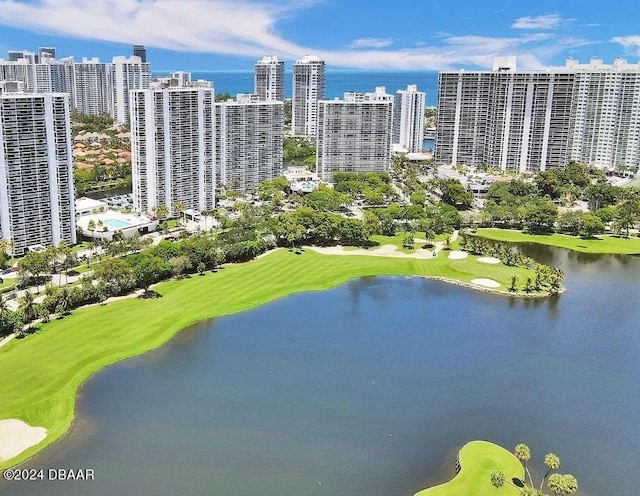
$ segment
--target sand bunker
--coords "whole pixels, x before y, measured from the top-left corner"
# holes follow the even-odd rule
[[[46,436],[47,430],[42,427],[32,427],[20,420],[14,419],[7,419],[5,420],[0,420],[0,462],[8,460],[18,455],[27,449],[40,443]]]
[[[500,262],[501,261],[497,258],[493,257],[481,257],[477,258],[477,261],[484,263],[491,264],[499,264]]]
[[[463,251],[452,250],[449,254],[448,258],[451,259],[464,259],[468,257],[468,253]]]
[[[355,255],[378,256],[398,258],[429,259],[433,258],[435,255],[430,251],[419,249],[411,253],[403,253],[394,245],[384,245],[375,249],[365,250],[367,249],[360,249],[344,250],[342,246],[324,247],[307,247],[318,253],[329,255]]]
[[[477,278],[479,279],[475,279],[471,280],[471,283],[477,285],[489,288],[497,288],[501,286],[501,284],[494,280],[486,278]]]

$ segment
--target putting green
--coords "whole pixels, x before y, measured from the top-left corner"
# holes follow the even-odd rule
[[[524,470],[518,459],[511,453],[498,445],[485,441],[471,441],[462,447],[458,455],[461,471],[449,482],[420,491],[415,496],[516,496],[520,495],[520,490],[507,482],[502,488],[498,489],[492,485],[490,477],[493,470],[499,470],[503,472],[507,481],[511,481],[514,477],[524,479]]]

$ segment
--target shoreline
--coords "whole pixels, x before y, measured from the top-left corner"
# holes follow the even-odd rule
[[[124,360],[142,355],[164,345],[177,334],[192,325],[208,319],[246,311],[294,294],[332,289],[352,280],[367,276],[384,277],[403,276],[422,277],[498,295],[518,297],[548,297],[547,294],[530,294],[510,293],[442,276],[425,274],[428,270],[422,264],[427,261],[402,257],[342,257],[326,256],[309,249],[307,257],[294,257],[285,249],[275,249],[257,261],[226,265],[224,270],[201,277],[195,275],[189,280],[172,280],[159,283],[152,287],[160,289],[163,297],[155,300],[138,300],[131,294],[105,306],[93,305],[78,309],[71,315],[47,324],[46,332],[33,334],[24,341],[0,350],[6,353],[4,363],[18,355],[25,355],[30,360],[38,360],[30,354],[38,347],[47,348],[47,340],[67,353],[75,338],[66,343],[56,339],[56,331],[79,333],[85,338],[89,335],[91,339],[107,339],[110,346],[103,346],[92,353],[78,351],[80,357],[99,355],[93,361],[65,366],[74,372],[67,383],[53,393],[47,391],[44,397],[38,394],[38,385],[29,384],[14,388],[14,395],[25,397],[0,410],[0,420],[4,418],[20,419],[33,425],[43,425],[48,431],[45,439],[8,460],[0,461],[0,469],[16,466],[31,458],[64,437],[70,430],[75,419],[75,404],[81,386],[102,369]],[[126,322],[132,312],[149,312],[148,308],[163,304],[163,299],[184,299],[189,297],[188,293],[204,286],[222,284],[230,279],[229,284],[237,283],[242,287],[238,274],[251,273],[252,285],[264,284],[259,274],[266,265],[273,266],[286,256],[291,267],[308,266],[301,273],[311,270],[316,271],[296,286],[285,286],[275,281],[271,290],[258,287],[245,292],[245,301],[235,301],[223,308],[213,308],[196,301],[188,301],[195,310],[189,311],[187,302],[176,310],[164,305],[155,313],[150,313],[146,320]],[[103,327],[109,327],[109,318],[104,315],[114,314],[114,308],[117,313],[114,320],[125,320],[111,325],[137,328],[143,321],[149,327],[158,327],[157,332],[150,332],[144,325],[141,330],[141,337],[129,345],[105,334]],[[41,401],[54,402],[54,410],[35,415],[28,407]],[[332,268],[340,266],[345,270],[333,275],[322,272],[322,264]],[[79,321],[86,321],[80,330],[72,328]],[[54,380],[64,379],[65,370],[61,370]],[[48,390],[51,383],[45,382]]]

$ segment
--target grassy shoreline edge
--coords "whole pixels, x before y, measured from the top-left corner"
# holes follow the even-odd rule
[[[156,289],[163,297],[152,300],[126,299],[101,307],[86,307],[61,320],[55,320],[43,326],[46,332],[39,332],[22,342],[13,342],[0,349],[0,371],[6,385],[0,392],[0,418],[18,418],[32,425],[47,427],[48,434],[45,440],[14,458],[0,463],[0,469],[17,465],[32,457],[63,437],[70,430],[75,414],[75,403],[79,387],[97,372],[110,365],[148,352],[161,346],[182,330],[204,320],[245,311],[296,293],[331,289],[357,278],[369,276],[418,276],[436,279],[492,293],[514,296],[506,291],[490,290],[470,284],[469,280],[484,276],[494,277],[506,288],[512,273],[527,274],[526,269],[482,264],[473,257],[463,260],[450,260],[443,256],[430,260],[358,256],[346,257],[323,255],[307,251],[301,256],[281,249],[249,263],[229,266],[217,273],[160,283]],[[216,304],[209,306],[213,297]]]
[[[602,235],[587,239],[563,234],[530,234],[515,230],[492,228],[481,228],[474,234],[478,237],[496,241],[515,243],[533,243],[565,249],[583,253],[622,255],[640,255],[640,238],[625,238]]]

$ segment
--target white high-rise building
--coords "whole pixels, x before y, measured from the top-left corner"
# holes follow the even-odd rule
[[[113,57],[112,63],[109,69],[110,82],[111,104],[111,114],[116,122],[121,123],[129,122],[130,117],[129,112],[129,93],[131,90],[150,89],[151,73],[150,63],[143,63],[140,57],[136,56],[132,56],[128,58],[123,56]]]
[[[75,66],[73,57],[70,57],[58,60],[50,57],[43,57],[50,69],[52,93],[68,93],[70,96],[70,101],[73,106],[75,100]]]
[[[218,144],[216,166],[219,181],[227,187],[243,192],[254,190],[261,181],[271,180],[281,174],[283,165],[283,145],[284,105],[282,101],[260,101],[255,95],[239,94],[236,99],[216,103],[216,132]]]
[[[383,172],[389,170],[391,153],[391,137],[393,117],[393,96],[385,93],[384,88],[380,87],[373,93],[345,93],[343,100],[324,100],[319,102],[316,171],[322,180],[331,181],[335,172]]]
[[[65,94],[31,94],[7,93],[0,96],[0,238],[13,241],[15,254],[22,254],[30,247],[38,245],[48,246],[57,245],[63,240],[71,244],[76,242],[73,171],[69,96]]]
[[[318,131],[318,102],[325,99],[325,62],[313,55],[308,55],[296,62],[293,67],[292,125],[293,134],[315,137]]]
[[[567,60],[566,69],[575,72],[575,82],[569,151],[570,160],[613,170],[622,165],[636,169],[640,167],[640,64],[629,64],[626,60],[618,58],[611,64],[604,64],[601,59],[593,58],[589,64],[580,64],[572,59]]]
[[[213,209],[215,204],[215,138],[214,89],[192,88],[131,90],[131,135],[134,208],[138,211],[152,213],[155,207],[162,205],[175,212],[174,207],[179,201],[188,209],[201,211]]]
[[[79,113],[89,115],[96,115],[110,113],[109,71],[109,64],[101,63],[98,58],[88,59],[83,57],[82,62],[74,64],[74,106]]]
[[[32,93],[48,93],[52,92],[52,81],[50,68],[48,64],[37,64],[32,62],[30,58],[21,58],[14,61],[0,61],[0,79],[10,81],[18,81],[22,83],[25,92]]]
[[[254,75],[254,92],[260,100],[267,101],[284,101],[285,97],[285,82],[284,84],[285,70],[284,61],[280,61],[276,56],[265,56],[255,64]]]
[[[392,143],[398,145],[400,149],[413,153],[418,153],[422,151],[424,137],[426,93],[417,90],[417,85],[408,85],[406,90],[398,90],[395,97],[394,108],[394,117]]]
[[[486,165],[515,172],[535,172],[549,168],[564,167],[568,161],[568,147],[575,75],[573,71],[515,71],[511,64],[499,66],[496,71],[469,72],[441,72],[439,78],[438,117],[436,144],[436,162],[448,164]]]

